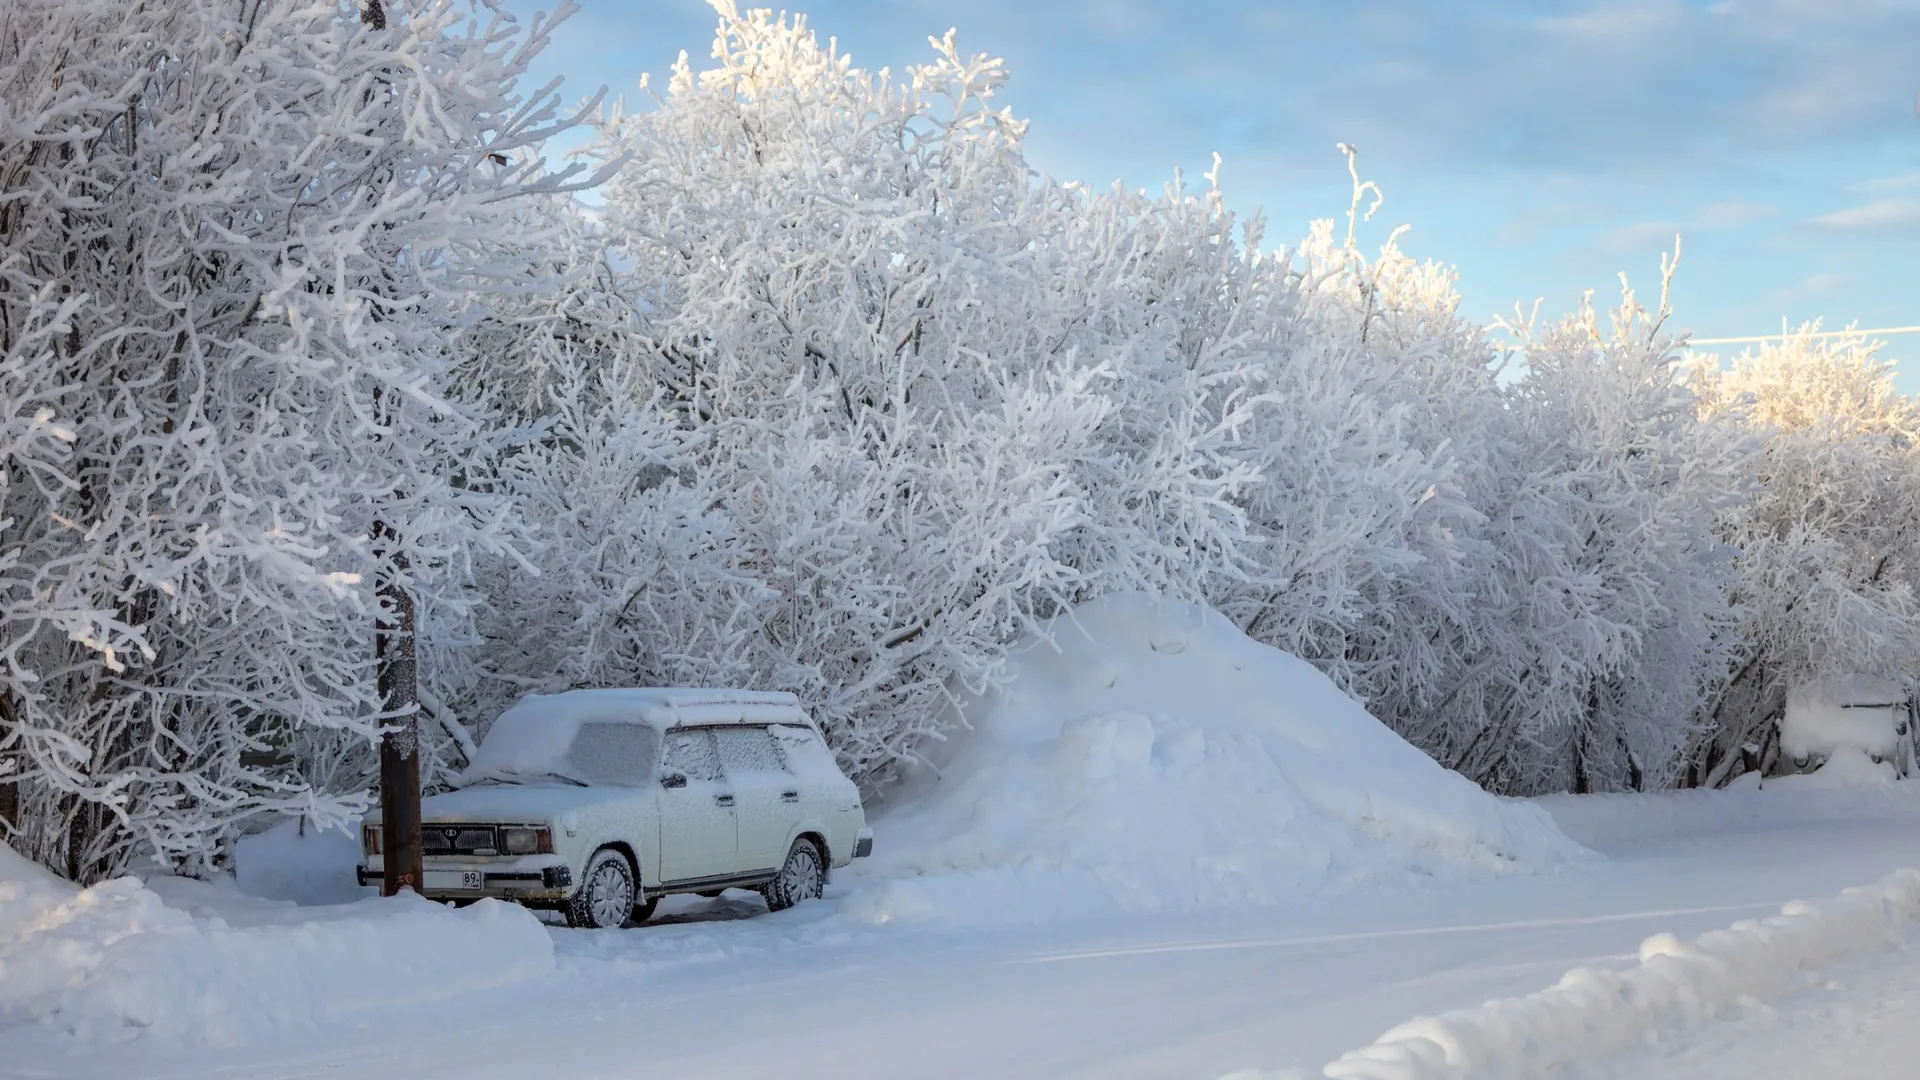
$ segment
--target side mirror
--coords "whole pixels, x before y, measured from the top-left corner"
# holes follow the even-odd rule
[[[676,771],[669,771],[661,774],[660,779],[662,787],[670,789],[679,789],[687,786],[688,780],[686,774]]]

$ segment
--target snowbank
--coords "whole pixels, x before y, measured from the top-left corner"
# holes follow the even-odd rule
[[[307,910],[272,904],[196,883],[173,882],[194,902],[177,907],[131,877],[80,890],[52,877],[0,844],[0,1027],[38,1021],[93,1041],[127,1039],[144,1033],[188,1042],[241,1042],[289,1024],[302,1025],[395,1005],[443,1000],[463,992],[544,976],[554,967],[550,936],[530,912],[487,899],[460,911],[410,896]]]
[[[1324,1075],[1335,1080],[1458,1080],[1467,1076],[1492,1080],[1559,1075],[1561,1068],[1591,1064],[1673,1032],[1710,1022],[1733,1006],[1780,999],[1809,984],[1813,968],[1868,950],[1902,947],[1901,930],[1920,916],[1920,870],[1897,871],[1875,886],[1849,890],[1826,902],[1788,904],[1778,917],[1741,922],[1686,943],[1665,933],[1642,943],[1638,965],[1625,971],[1575,969],[1546,991],[1402,1024],[1369,1046],[1345,1054],[1325,1068]]]
[[[1304,892],[1533,870],[1587,857],[1532,804],[1495,798],[1405,743],[1304,661],[1250,640],[1222,616],[1204,607],[1124,594],[1088,604],[1054,623],[1052,641],[1032,640],[1016,653],[1009,687],[965,710],[973,726],[937,778],[912,782],[879,823],[876,856],[856,872],[885,879],[849,897],[843,910],[865,920],[1047,917],[1102,909],[1169,910],[1272,901]]]

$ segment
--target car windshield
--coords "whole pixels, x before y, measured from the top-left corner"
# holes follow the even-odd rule
[[[658,734],[651,726],[634,723],[610,722],[588,722],[580,725],[569,748],[566,759],[567,773],[590,786],[641,786],[653,776],[659,740]]]

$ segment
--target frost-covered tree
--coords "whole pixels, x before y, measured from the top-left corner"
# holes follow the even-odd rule
[[[1018,634],[1064,604],[1106,589],[1205,581],[1208,566],[1238,558],[1239,509],[1228,500],[1246,471],[1233,454],[1238,397],[1191,328],[1240,256],[1217,198],[1097,196],[1035,177],[1019,152],[1023,126],[991,102],[1003,71],[938,39],[932,61],[898,79],[857,69],[795,21],[722,7],[713,70],[696,74],[683,59],[655,110],[608,118],[602,155],[629,161],[592,225],[575,220],[560,303],[532,296],[499,319],[508,343],[468,362],[476,392],[545,404],[513,406],[530,417],[557,410],[543,447],[514,466],[530,504],[577,511],[550,521],[540,583],[494,584],[495,594],[578,614],[560,657],[496,639],[491,671],[503,684],[552,686],[665,678],[750,681],[799,691],[817,711],[853,773],[871,780],[933,736],[953,690],[990,685]],[[715,567],[737,592],[634,569],[658,563],[625,537],[687,537],[694,518]],[[643,501],[622,518],[578,514],[598,484],[620,484]],[[578,548],[607,552],[619,598],[581,576]],[[658,454],[646,475],[620,479],[620,454]],[[620,611],[678,611],[673,617],[586,624]]]
[[[1341,342],[1359,353],[1349,380],[1351,396],[1364,397],[1390,428],[1400,449],[1379,452],[1369,468],[1363,455],[1354,455],[1360,471],[1386,479],[1390,461],[1401,471],[1386,490],[1381,523],[1372,541],[1391,554],[1357,583],[1356,618],[1318,648],[1316,660],[1403,734],[1432,750],[1444,744],[1465,715],[1449,707],[1458,701],[1459,669],[1485,636],[1486,580],[1493,571],[1493,548],[1485,533],[1501,470],[1513,454],[1510,411],[1494,378],[1492,350],[1482,329],[1460,319],[1452,271],[1431,263],[1418,263],[1399,250],[1396,231],[1375,259],[1362,258],[1353,239],[1362,198],[1372,189],[1353,167],[1355,198],[1345,243],[1336,240],[1332,222],[1318,222],[1299,252],[1308,334]]]
[[[423,700],[451,673],[440,654],[467,616],[466,559],[500,539],[504,507],[486,491],[484,427],[446,399],[448,337],[489,275],[509,262],[508,200],[558,183],[529,150],[555,128],[552,103],[519,98],[513,86],[546,33],[521,33],[489,3],[402,2],[359,8],[332,0],[202,0],[141,4],[21,0],[0,10],[0,90],[8,133],[0,152],[0,336],[8,465],[1,539],[6,664],[0,671],[0,770],[17,788],[12,843],[78,881],[111,875],[139,853],[189,869],[205,867],[240,819],[279,810],[337,822],[363,799],[359,782],[329,791],[312,783],[315,757],[287,768],[274,754],[375,739],[383,723],[372,672],[376,584],[410,595],[434,640],[421,648]]]
[[[1777,755],[1777,725],[1790,689],[1815,678],[1860,674],[1910,682],[1920,663],[1920,498],[1920,405],[1894,388],[1891,365],[1876,358],[1876,347],[1859,338],[1819,339],[1807,332],[1742,356],[1722,371],[1717,357],[1705,357],[1691,378],[1709,415],[1746,426],[1764,442],[1754,498],[1725,519],[1725,534],[1740,553],[1731,594],[1740,614],[1739,642],[1727,680],[1702,714],[1704,728],[1689,763],[1693,781],[1714,787],[1747,768],[1768,766]]]
[[[1641,310],[1629,289],[1608,328],[1588,303],[1578,315],[1526,341],[1527,373],[1512,390],[1520,442],[1493,531],[1505,559],[1500,612],[1513,629],[1489,670],[1483,697],[1489,726],[1454,766],[1493,787],[1516,792],[1664,787],[1674,782],[1696,710],[1722,675],[1732,640],[1732,620],[1725,593],[1732,574],[1732,553],[1720,540],[1714,526],[1742,498],[1751,450],[1737,429],[1699,416],[1694,396],[1679,380],[1673,339],[1661,333],[1668,313],[1665,289],[1657,312]]]
[[[1344,239],[1323,223],[1294,251],[1263,248],[1263,223],[1229,213],[1215,171],[1204,188],[1095,191],[1035,175],[1020,150],[1025,126],[995,103],[1005,71],[938,38],[931,62],[897,76],[857,68],[804,24],[724,3],[710,69],[681,62],[650,110],[606,117],[596,154],[628,165],[592,212],[556,199],[524,207],[520,227],[556,239],[522,281],[459,334],[459,394],[520,424],[501,477],[541,536],[524,557],[488,559],[481,673],[455,711],[480,718],[519,690],[660,681],[740,682],[798,690],[824,721],[846,767],[869,783],[950,727],[953,691],[994,685],[1011,641],[1062,606],[1112,589],[1141,588],[1215,604],[1256,637],[1306,657],[1441,761],[1506,792],[1672,784],[1704,735],[1695,722],[1740,656],[1732,539],[1757,462],[1751,430],[1676,379],[1672,339],[1629,299],[1611,328],[1592,310],[1526,341],[1527,377],[1503,385],[1485,330],[1460,318],[1452,272],[1386,245],[1372,258],[1360,255],[1361,177]]]

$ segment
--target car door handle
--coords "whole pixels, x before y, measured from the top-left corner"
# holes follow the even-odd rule
[[[717,805],[729,807],[733,806],[735,802],[735,797],[730,794],[715,795],[715,801]]]
[[[799,793],[796,791],[784,791],[781,796],[783,801],[790,802],[795,802],[799,801]]]

